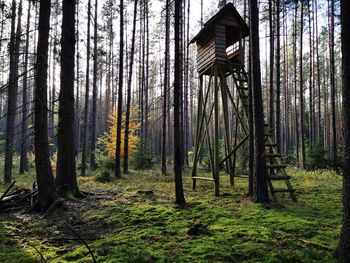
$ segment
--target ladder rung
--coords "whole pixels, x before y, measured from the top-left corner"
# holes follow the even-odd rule
[[[296,191],[293,189],[273,189],[272,192],[275,193],[292,192]]]
[[[192,179],[205,180],[214,181],[214,179],[209,177],[192,177]]]
[[[288,166],[285,164],[268,164],[265,166],[269,169],[280,169],[285,168]]]
[[[270,175],[267,177],[271,180],[289,180],[290,178],[290,176],[284,175],[279,175],[273,174],[275,175]]]

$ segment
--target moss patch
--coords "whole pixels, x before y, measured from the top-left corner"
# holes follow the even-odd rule
[[[226,177],[222,176],[222,191],[225,195],[218,198],[213,196],[211,182],[198,182],[198,191],[192,191],[189,173],[184,178],[185,192],[188,205],[181,207],[174,206],[173,176],[163,176],[157,171],[149,171],[131,172],[122,179],[104,183],[95,181],[94,176],[80,177],[79,182],[81,189],[97,193],[84,199],[67,201],[63,206],[47,219],[42,219],[37,215],[17,213],[13,215],[0,215],[0,219],[2,223],[0,235],[0,262],[34,262],[40,260],[40,256],[28,243],[32,243],[44,256],[48,262],[92,262],[88,250],[81,242],[63,223],[68,224],[84,238],[94,252],[98,262],[333,262],[332,252],[336,246],[339,236],[341,220],[341,177],[329,171],[307,172],[291,169],[292,183],[297,190],[298,203],[291,202],[287,196],[282,196],[281,205],[274,204],[267,206],[252,203],[245,196],[247,189],[247,180],[237,178],[235,187],[230,188]],[[31,180],[22,178],[23,186]]]

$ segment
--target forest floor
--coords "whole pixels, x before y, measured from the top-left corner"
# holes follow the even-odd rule
[[[49,262],[92,262],[88,249],[68,227],[72,228],[87,242],[98,262],[330,262],[334,262],[332,255],[338,241],[341,224],[341,177],[333,172],[327,171],[306,172],[294,169],[289,169],[298,199],[297,203],[292,203],[287,195],[282,197],[279,204],[262,205],[253,203],[246,197],[247,187],[247,179],[236,179],[236,186],[231,188],[225,175],[221,177],[222,197],[214,197],[211,182],[198,182],[198,190],[192,192],[189,172],[184,178],[185,194],[188,205],[181,207],[174,205],[174,180],[172,175],[163,176],[157,171],[133,171],[122,179],[104,183],[98,182],[93,175],[78,178],[82,190],[96,193],[83,199],[67,201],[49,217],[44,219],[40,215],[20,212],[0,215],[0,262],[42,262],[40,254]],[[32,174],[15,177],[18,186],[29,187],[34,179]],[[4,186],[0,186],[0,193],[4,191]]]

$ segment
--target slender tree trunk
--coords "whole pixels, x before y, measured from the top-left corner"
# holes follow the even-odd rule
[[[127,87],[127,93],[126,114],[125,122],[124,147],[124,164],[123,162],[124,173],[128,173],[128,158],[129,146],[128,148],[129,142],[129,129],[130,115],[131,93],[131,89],[133,70],[134,60],[135,46],[136,24],[137,12],[137,8],[138,0],[134,0],[134,9],[133,20],[132,39],[130,57],[130,66]]]
[[[47,92],[47,81],[48,59],[48,44],[50,24],[50,18],[51,0],[41,0],[40,3],[37,52],[36,75],[35,100],[35,111],[34,134],[35,156],[36,175],[38,190],[38,197],[35,209],[43,212],[56,200],[56,190],[50,160],[50,155],[48,139],[48,121]]]
[[[58,52],[57,47],[58,39],[58,29],[57,31],[58,26],[59,6],[57,3],[55,6],[54,12],[53,12],[55,16],[53,40],[53,52],[51,53],[52,59],[52,79],[51,83],[52,87],[51,93],[50,92],[49,95],[51,110],[49,114],[49,128],[48,132],[49,132],[50,143],[52,146],[50,147],[50,151],[51,157],[53,156],[56,150],[57,143],[55,133],[55,122],[54,120],[56,108],[56,66],[57,60],[56,55]],[[51,94],[51,98],[50,99],[50,94]],[[50,49],[52,49],[50,45]],[[49,78],[49,82],[50,84],[50,80]],[[50,65],[49,68],[50,70]]]
[[[91,0],[89,0],[88,3],[88,10],[87,41],[87,46],[86,77],[86,83],[85,96],[84,117],[83,136],[82,155],[82,159],[81,170],[82,176],[85,176],[86,172],[86,167],[87,143],[88,121],[89,96],[89,91],[90,81],[89,77],[90,71],[90,36],[91,14]]]
[[[23,82],[22,99],[22,114],[21,133],[21,137],[20,160],[20,174],[22,174],[26,171],[28,170],[27,163],[28,165],[27,154],[27,128],[28,108],[27,101],[28,76],[29,48],[29,40],[30,24],[31,6],[31,2],[28,2],[27,24],[26,35],[25,53],[24,70]]]
[[[329,16],[329,55],[330,59],[329,63],[330,67],[330,81],[331,99],[330,97],[331,105],[331,123],[332,127],[331,128],[332,130],[331,135],[332,133],[331,146],[331,153],[334,163],[334,165],[337,157],[337,150],[336,117],[336,100],[335,96],[336,92],[335,81],[334,48],[334,0],[328,0]]]
[[[340,0],[341,10],[341,22],[342,62],[342,66],[343,72],[342,76],[343,84],[343,114],[344,136],[344,156],[343,179],[343,226],[341,232],[340,241],[336,250],[341,262],[350,262],[350,52],[349,48],[350,44],[350,15],[349,17],[350,9],[350,2],[347,0]]]
[[[300,60],[299,68],[300,80],[299,78],[300,84],[300,126],[301,140],[302,160],[302,168],[305,169],[306,167],[305,146],[305,141],[304,136],[305,138],[304,125],[304,98],[303,73],[303,29],[304,25],[303,21],[304,17],[304,1],[301,1],[301,7],[300,14],[301,18],[300,27],[300,48],[299,52]]]
[[[276,130],[276,142],[279,150],[280,149],[281,149],[281,112],[280,108],[281,84],[281,79],[280,81],[281,74],[280,65],[281,67],[280,60],[280,8],[280,0],[276,0],[276,117],[275,121],[276,125],[275,124]]]
[[[76,9],[77,7],[76,18],[76,66],[77,70],[76,75],[76,97],[75,102],[76,100],[75,112],[76,110],[75,119],[75,123],[76,127],[75,134],[75,155],[77,156],[79,155],[80,147],[80,64],[79,43],[79,1],[81,0],[76,0],[77,4]]]
[[[316,30],[316,56],[317,76],[317,90],[318,98],[317,102],[318,122],[318,129],[317,138],[319,143],[323,143],[322,136],[322,125],[321,120],[322,122],[321,105],[321,75],[320,68],[319,49],[319,44],[318,25],[318,11],[317,0],[315,0],[315,13],[316,17],[315,21],[316,25],[315,24]]]
[[[144,128],[144,138],[148,139],[148,133],[149,119],[148,121],[149,115],[149,13],[148,9],[149,5],[148,0],[144,0],[144,6],[145,14],[144,12],[145,18],[145,42],[146,40],[145,48],[145,52],[146,62],[145,67],[146,65],[144,84],[145,82],[144,89],[144,94],[145,98],[144,107],[144,121],[145,119]]]
[[[22,0],[20,2],[18,10],[18,15],[17,28],[15,33],[16,13],[16,2],[17,1],[13,0],[11,10],[12,13],[11,18],[10,51],[10,70],[8,92],[7,112],[6,125],[6,133],[5,152],[4,183],[10,183],[12,179],[12,168],[14,145],[14,133],[16,114],[17,101],[18,79],[19,50],[20,43],[21,39],[21,26],[22,4]]]
[[[310,63],[309,68],[309,144],[311,149],[313,148],[314,140],[314,120],[313,122],[314,117],[313,115],[314,109],[313,102],[314,104],[313,87],[313,58],[313,44],[312,31],[311,10],[311,6],[312,2],[308,2],[308,10],[309,30],[309,46],[310,50],[309,53],[309,59]]]
[[[182,161],[183,159],[182,154],[181,127],[181,113],[180,113],[182,105],[180,105],[181,99],[180,99],[182,87],[181,77],[180,58],[181,60],[180,53],[181,29],[181,12],[182,0],[175,0],[175,12],[174,16],[175,20],[175,42],[174,46],[175,50],[175,59],[174,82],[174,160],[175,182],[175,187],[176,203],[180,205],[186,203],[184,196],[183,190],[182,173]]]
[[[254,123],[253,102],[253,97],[252,99],[253,94],[251,73],[252,71],[251,49],[252,51],[251,45],[251,41],[249,41],[249,55],[248,59],[249,65],[249,85],[248,83],[249,91],[249,116],[248,114],[249,136],[248,140],[249,144],[249,174],[248,191],[248,195],[252,198],[253,198],[254,192],[254,151],[255,150],[254,143]],[[237,127],[236,130],[235,139],[236,141],[237,135]],[[234,164],[235,166],[235,161]]]
[[[124,65],[124,26],[123,28],[124,22],[124,7],[123,0],[120,0],[120,39],[119,60],[120,64],[119,65],[119,82],[118,93],[118,97],[117,124],[116,147],[115,173],[116,178],[120,178],[121,176],[120,160],[121,156],[121,143],[122,121],[122,109],[123,97],[122,99],[123,93],[123,79],[124,73],[123,75]]]
[[[270,41],[270,66],[269,64],[270,70],[270,78],[269,103],[270,125],[270,129],[273,130],[275,125],[274,114],[274,102],[275,104],[274,97],[274,54],[275,48],[274,43],[275,39],[274,30],[274,1],[269,1],[269,21]],[[276,132],[275,131],[272,133],[274,134]],[[277,61],[277,57],[276,55],[276,59]]]
[[[164,84],[163,93],[163,112],[162,141],[162,174],[165,175],[167,171],[167,163],[166,165],[167,157],[167,135],[167,113],[168,108],[167,104],[168,98],[167,99],[168,93],[168,89],[169,83],[168,85],[169,77],[168,75],[169,71],[169,59],[170,43],[169,38],[170,40],[170,14],[169,16],[170,10],[170,0],[166,0],[165,29],[165,47],[164,70],[164,81],[163,86]]]
[[[98,18],[97,20],[98,14],[97,9],[98,5],[98,1],[96,0],[95,1],[95,9],[94,30],[94,53],[93,78],[93,84],[92,105],[91,126],[91,143],[90,164],[90,168],[93,172],[96,168],[95,154],[96,146],[96,137],[97,137],[96,133],[97,127],[96,129],[97,101],[97,63],[98,59],[97,46],[97,40],[98,36],[97,32],[98,24]]]
[[[249,0],[250,20],[250,30],[251,52],[251,68],[252,70],[251,75],[252,91],[253,112],[254,134],[254,163],[253,176],[254,180],[253,197],[254,202],[267,202],[269,201],[267,185],[266,164],[265,150],[264,133],[264,127],[263,104],[262,99],[261,78],[259,46],[259,15],[257,3],[257,0]]]
[[[300,162],[299,153],[299,124],[298,117],[297,96],[297,45],[297,20],[298,4],[296,1],[295,6],[294,29],[293,49],[294,75],[294,108],[295,128],[295,138],[296,158],[296,162],[299,167]]]

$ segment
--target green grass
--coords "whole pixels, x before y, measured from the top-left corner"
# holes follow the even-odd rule
[[[174,205],[174,182],[173,175],[163,176],[157,171],[133,171],[122,179],[104,183],[97,182],[93,176],[79,177],[79,183],[82,190],[100,193],[81,200],[68,201],[48,219],[41,219],[40,215],[17,213],[10,215],[0,215],[0,262],[40,262],[40,257],[33,247],[40,251],[48,262],[91,262],[91,258],[86,247],[78,240],[64,240],[75,237],[62,223],[67,222],[86,240],[97,258],[97,262],[335,262],[331,255],[337,244],[341,223],[341,176],[329,171],[307,172],[290,168],[288,172],[292,177],[292,184],[296,189],[298,203],[292,203],[287,195],[281,197],[281,204],[272,204],[268,206],[252,203],[246,196],[248,182],[244,179],[236,179],[235,187],[230,187],[225,176],[221,177],[221,192],[227,194],[218,198],[213,196],[213,190],[210,182],[197,182],[197,191],[192,191],[189,173],[184,178],[185,194],[188,205],[181,207]],[[34,177],[31,172],[23,176],[14,176],[20,186],[30,186]],[[200,229],[198,235],[189,235],[187,231],[197,225]],[[153,191],[153,193],[137,192],[141,191]],[[4,189],[1,185],[0,192]]]

